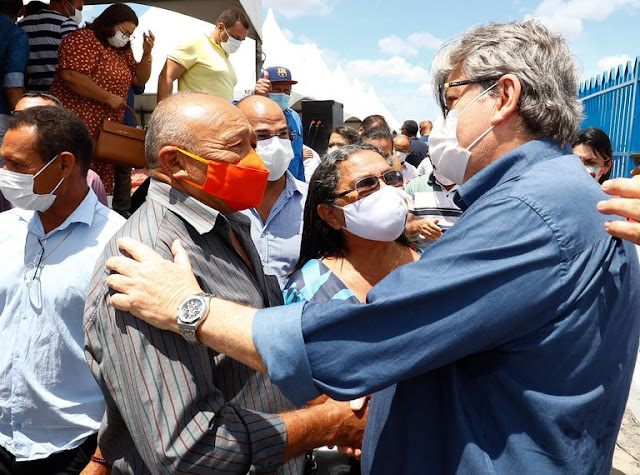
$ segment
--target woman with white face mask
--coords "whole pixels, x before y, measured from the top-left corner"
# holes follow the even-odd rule
[[[417,260],[420,256],[404,231],[407,217],[407,209],[404,197],[402,172],[392,168],[372,145],[346,145],[326,154],[310,180],[305,210],[300,257],[284,291],[285,304],[303,301],[325,302],[334,299],[365,303],[368,291],[388,274],[400,266]],[[341,466],[356,463],[343,454],[325,448],[315,449],[316,461],[323,472],[331,469],[349,470]],[[352,408],[356,409],[364,404],[363,400],[352,401]],[[347,454],[359,456],[359,450],[348,448]]]
[[[106,119],[121,123],[124,119],[126,100],[131,85],[142,86],[148,81],[150,75],[154,37],[152,33],[143,33],[143,53],[140,63],[135,60],[131,47],[134,31],[138,24],[138,19],[134,11],[124,3],[117,3],[110,6],[90,24],[84,28],[66,36],[60,45],[58,65],[50,91],[51,94],[59,98],[64,107],[74,112],[87,126],[94,142],[97,138],[102,122]],[[93,161],[91,167],[97,172],[104,184],[107,194],[113,194],[114,186],[114,166],[105,162]]]
[[[611,143],[606,133],[598,128],[591,127],[586,129],[581,130],[572,144],[573,153],[581,159],[585,168],[590,175],[601,184],[605,181],[609,179],[613,162],[613,155]]]
[[[419,256],[404,231],[407,215],[401,172],[393,169],[374,147],[366,145],[348,145],[328,154],[316,170],[310,182],[304,216],[303,232],[300,257],[285,291],[285,301],[313,300],[326,301],[338,294],[342,297],[364,302],[371,287],[400,265],[417,260]],[[314,276],[322,276],[325,282],[312,297],[308,293]]]

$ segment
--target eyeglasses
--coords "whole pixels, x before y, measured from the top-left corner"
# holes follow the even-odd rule
[[[33,261],[25,266],[23,278],[25,284],[29,290],[29,296],[31,304],[38,309],[42,307],[42,299],[40,277],[40,270],[45,250],[44,245],[47,240],[38,238],[38,242],[40,246],[40,250],[35,254]]]
[[[38,237],[38,242],[40,246],[40,250],[35,254],[33,261],[25,266],[24,273],[24,283],[30,287],[32,283],[36,280],[37,276],[42,260],[44,253],[44,241]]]
[[[119,28],[120,33],[122,33],[125,37],[131,41],[135,40],[135,36],[133,34],[129,34],[128,32],[123,29]]]
[[[359,197],[364,197],[380,189],[380,178],[382,178],[387,185],[391,186],[398,187],[403,185],[403,178],[402,173],[396,170],[390,170],[379,176],[370,176],[362,178],[356,182],[354,188],[347,190],[336,195],[336,199],[343,197],[354,191],[358,192]]]
[[[256,133],[256,137],[257,141],[268,140],[273,137],[277,137],[281,139],[288,139],[293,141],[295,137],[295,132],[286,130],[284,130],[276,134],[271,134],[264,132]]]
[[[456,81],[445,83],[439,85],[439,96],[440,106],[444,116],[446,118],[450,110],[447,105],[446,98],[446,90],[452,87],[462,86],[472,84],[477,84],[479,83],[496,81],[500,76],[496,77],[486,77],[484,78]]]

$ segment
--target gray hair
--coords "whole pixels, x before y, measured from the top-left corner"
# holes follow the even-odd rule
[[[187,119],[181,112],[180,106],[191,99],[198,101],[197,96],[210,97],[207,93],[191,91],[183,91],[168,97],[160,102],[152,114],[147,129],[145,141],[145,154],[148,170],[158,169],[158,155],[163,146],[170,145],[176,145],[195,154],[199,154],[198,147],[198,142],[194,133],[193,121]]]
[[[522,122],[529,132],[550,137],[564,145],[572,141],[583,118],[583,107],[577,97],[579,76],[571,53],[562,36],[554,34],[538,20],[528,20],[523,22],[495,23],[474,27],[459,37],[447,42],[440,50],[435,58],[434,89],[437,96],[439,85],[447,82],[450,73],[459,67],[467,78],[495,78],[480,84],[490,88],[496,79],[506,74],[514,74],[519,80],[522,88],[518,112]],[[495,95],[495,90],[489,93]]]

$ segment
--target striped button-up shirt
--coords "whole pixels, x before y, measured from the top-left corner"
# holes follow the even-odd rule
[[[277,414],[294,408],[264,374],[259,373],[236,361],[202,346],[189,344],[180,335],[157,329],[127,313],[114,310],[108,303],[106,259],[118,254],[116,239],[121,236],[133,237],[152,247],[164,257],[171,259],[171,243],[179,238],[190,256],[194,272],[205,291],[227,299],[258,308],[281,302],[281,295],[264,277],[259,257],[251,241],[248,219],[237,213],[226,217],[196,200],[159,181],[152,180],[147,201],[126,223],[122,230],[110,241],[96,267],[91,284],[85,312],[86,355],[91,369],[105,395],[106,413],[100,433],[99,444],[106,459],[113,463],[115,470],[127,473],[237,473],[256,472],[301,473],[303,464],[299,458],[280,466],[285,447],[286,431],[283,421]],[[251,270],[231,243],[231,230],[244,248],[251,263]]]

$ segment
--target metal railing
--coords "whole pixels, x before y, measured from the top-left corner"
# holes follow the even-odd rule
[[[611,177],[630,176],[630,172],[635,166],[631,158],[632,153],[640,152],[640,55],[636,59],[582,83],[579,88],[579,96],[584,105],[586,117],[582,125],[583,128],[594,126],[600,128],[608,134],[612,143],[614,162]]]

